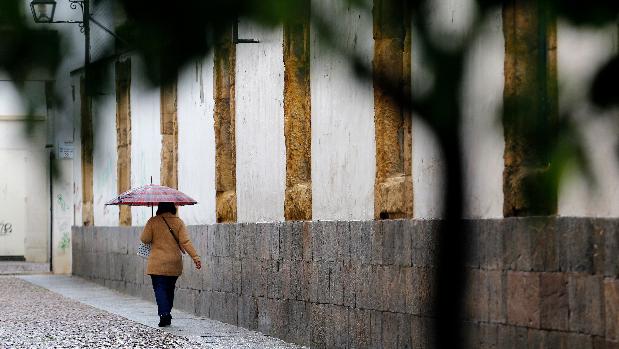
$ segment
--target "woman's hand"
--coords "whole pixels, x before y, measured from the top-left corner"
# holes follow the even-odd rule
[[[199,269],[197,270],[201,269],[201,261],[199,260],[198,260],[194,261],[194,262],[196,269]]]

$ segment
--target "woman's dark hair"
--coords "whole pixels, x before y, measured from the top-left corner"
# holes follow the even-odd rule
[[[177,211],[177,209],[174,203],[168,202],[162,202],[158,204],[158,208],[156,214],[156,215],[160,215],[167,212],[176,215]]]

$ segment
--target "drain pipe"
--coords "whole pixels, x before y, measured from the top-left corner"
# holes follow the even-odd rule
[[[47,146],[50,148],[49,159],[49,190],[50,204],[50,217],[49,240],[49,254],[50,272],[53,273],[53,220],[53,202],[54,204],[53,195],[53,167],[54,155],[53,146]]]

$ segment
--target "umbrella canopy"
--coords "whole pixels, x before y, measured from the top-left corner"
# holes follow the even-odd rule
[[[163,202],[170,202],[179,205],[192,205],[197,203],[195,200],[183,193],[175,189],[159,185],[150,184],[135,188],[134,188],[121,194],[116,198],[107,202],[105,205],[121,205],[144,206],[153,206]]]

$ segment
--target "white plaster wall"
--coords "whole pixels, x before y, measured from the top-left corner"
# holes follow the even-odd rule
[[[59,171],[57,176],[53,178],[52,186],[53,224],[52,254],[53,270],[55,274],[70,274],[72,269],[71,228],[73,221],[72,193],[73,179],[73,164],[71,160],[55,160],[55,166]]]
[[[479,33],[466,53],[463,81],[461,89],[462,127],[462,145],[464,180],[464,216],[470,218],[495,218],[502,217],[503,194],[502,189],[503,157],[504,143],[502,126],[500,121],[503,95],[504,75],[503,69],[504,59],[504,42],[503,38],[501,8],[492,10],[484,22]],[[414,117],[412,126],[413,140],[413,164],[414,218],[439,218],[443,216],[443,200],[445,180],[445,161],[438,147],[436,138],[429,127],[421,119]],[[434,43],[446,50],[460,47],[467,36],[471,34],[471,25],[477,13],[474,1],[438,0],[429,3],[427,10],[429,34]],[[424,55],[424,48],[413,32],[412,47],[412,83],[414,96],[423,96],[434,83],[433,73],[428,69],[429,60]]]
[[[464,216],[468,218],[503,218],[503,175],[504,161],[503,156],[505,144],[501,118],[504,84],[504,54],[505,46],[502,28],[502,11],[497,7],[483,24],[479,35],[474,41],[467,54],[464,73],[462,93],[462,109],[463,113],[462,132],[462,145],[464,161]]]
[[[572,110],[577,127],[584,142],[586,154],[589,158],[594,181],[590,183],[581,171],[573,169],[567,173],[561,184],[559,195],[559,215],[566,216],[619,217],[619,159],[617,152],[619,145],[619,128],[617,110],[603,115],[586,102],[589,87],[598,67],[609,59],[612,54],[617,52],[619,40],[616,25],[598,29],[577,28],[561,21],[558,27],[558,64],[560,95],[559,99],[561,112]]]
[[[177,89],[178,98],[177,102],[178,132],[178,188],[196,200],[199,204],[192,206],[185,206],[179,209],[179,214],[186,224],[209,224],[216,223],[215,190],[215,147],[213,110],[214,112],[213,85],[213,55],[192,63],[185,67],[179,74]]]
[[[151,176],[154,184],[160,184],[160,167],[161,145],[160,120],[160,89],[151,87],[142,69],[142,64],[139,58],[132,56],[131,69],[131,142],[131,184],[132,188],[150,183]],[[144,225],[151,216],[151,207],[132,207],[132,225]]]
[[[413,117],[412,128],[412,155],[413,195],[413,217],[422,219],[439,218],[443,216],[443,201],[445,178],[444,159],[440,151],[437,139],[427,124],[421,119],[417,117]]]
[[[280,221],[284,220],[285,176],[286,157],[285,152],[283,100],[284,69],[283,60],[283,32],[281,27],[271,30],[249,23],[242,23],[239,27],[239,37],[259,39],[259,44],[237,44],[236,77],[236,166],[237,216],[239,222],[251,222]]]
[[[80,75],[78,74],[72,74],[71,79],[71,87],[74,97],[72,101],[73,123],[73,131],[74,157],[72,161],[73,167],[73,225],[78,226],[83,226],[82,211],[82,190],[81,147],[81,122]]]
[[[12,81],[0,81],[0,162],[3,167],[0,177],[0,224],[10,223],[12,232],[0,236],[0,255],[24,255],[27,261],[44,262],[48,260],[49,214],[49,154],[46,148],[47,134],[44,82],[30,81],[25,83],[23,93],[19,93]],[[26,133],[26,118],[28,114],[35,116],[36,120],[31,125],[31,133]]]
[[[374,105],[372,81],[359,81],[347,59],[330,50],[317,36],[313,29],[311,35],[311,74],[312,162],[312,207],[314,220],[353,220],[372,219],[374,214],[375,141],[374,128]],[[344,2],[335,2],[327,0],[313,0],[311,9],[321,14],[328,23],[332,24],[337,40],[347,49],[358,53],[367,66],[371,66],[374,45],[372,29],[373,24],[371,13],[347,8]]]
[[[119,222],[119,206],[105,206],[105,202],[117,197],[117,145],[116,122],[116,103],[114,73],[114,68],[112,64],[106,71],[102,81],[95,88],[95,96],[92,100],[93,131],[93,200],[94,226],[117,226]]]

